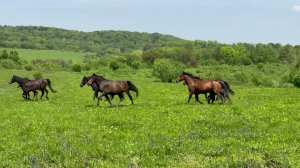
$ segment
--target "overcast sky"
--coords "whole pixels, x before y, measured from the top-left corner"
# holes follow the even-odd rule
[[[249,42],[250,43],[269,43],[300,44],[300,0],[0,0],[0,25],[29,25],[46,26],[85,31],[89,32],[99,30],[122,30],[143,32],[169,34],[185,39],[194,40],[214,40],[225,43]]]

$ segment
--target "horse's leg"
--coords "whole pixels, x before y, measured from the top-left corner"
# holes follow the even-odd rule
[[[40,100],[41,100],[44,94],[45,93],[43,89],[41,89],[42,94],[40,98]]]
[[[206,101],[208,102],[208,99],[211,97],[206,95],[208,94],[206,93],[204,93]]]
[[[224,103],[224,101],[225,103],[224,98],[220,91],[217,91],[216,93],[221,99],[222,103]]]
[[[94,99],[98,97],[98,91],[94,91],[94,95],[93,100],[96,100]]]
[[[110,96],[110,100],[112,101],[114,97],[114,95],[112,93]]]
[[[36,90],[32,92],[34,93],[33,101],[34,99],[37,100],[37,95],[38,91]]]
[[[123,93],[119,93],[118,95],[120,100],[119,99],[119,104],[122,103],[120,102],[124,100],[124,96]]]
[[[48,91],[49,90],[45,89],[46,95],[46,99],[49,100],[48,95]]]
[[[132,97],[129,91],[130,90],[126,91],[126,93],[130,99],[132,104],[134,104]]]
[[[97,108],[99,105],[99,103],[103,96],[105,96],[109,102],[111,106],[111,103],[109,97],[108,99],[107,93],[104,93],[104,92],[98,97]]]
[[[199,94],[195,94],[195,97],[196,101],[200,103],[200,104],[204,104],[199,100]]]
[[[191,91],[189,94],[188,103],[189,103],[191,98],[193,94]]]
[[[24,100],[28,100],[27,95],[26,91],[25,93],[24,91],[22,95],[24,99]]]
[[[111,106],[112,104],[108,95],[109,94],[106,94],[104,95],[106,99],[110,104]]]

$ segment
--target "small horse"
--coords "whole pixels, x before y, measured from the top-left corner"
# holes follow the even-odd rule
[[[96,83],[93,83],[90,85],[92,89],[94,92],[93,100],[98,97],[98,93],[101,92],[102,94],[102,91],[101,91]],[[80,87],[83,87],[86,83],[87,85],[88,81],[92,78],[90,77],[88,77],[84,76],[81,82]],[[110,95],[110,100],[112,101],[114,97],[114,95]],[[119,94],[119,98],[123,97],[123,95],[120,96]]]
[[[202,104],[203,104],[199,99],[198,95],[201,94],[205,94],[210,93],[210,95],[217,94],[221,99],[224,104],[225,99],[224,92],[224,90],[227,89],[227,88],[223,86],[220,82],[213,80],[203,80],[191,74],[184,72],[176,79],[176,82],[185,81],[185,82],[188,86],[189,92],[188,104],[189,103],[191,98],[194,93],[196,101]]]
[[[138,96],[138,92],[139,93],[137,88],[132,82],[128,81],[124,81],[120,80],[116,81],[112,81],[108,80],[101,76],[94,74],[93,74],[88,82],[89,87],[92,83],[96,83],[101,91],[102,91],[102,93],[98,98],[97,106],[99,106],[99,101],[104,95],[108,101],[111,106],[112,104],[109,98],[108,99],[108,95],[119,95],[120,99],[119,104],[124,98],[123,93],[125,92],[128,96],[130,99],[132,104],[134,104],[133,101],[132,97],[129,91],[131,90],[135,92],[136,92],[136,97]]]
[[[28,82],[32,80],[29,80],[31,79],[19,77],[15,75],[14,74],[10,82],[8,83],[11,84],[15,82],[18,83],[18,87],[21,87],[21,89],[23,85]],[[23,91],[22,97],[23,95],[24,100],[30,100],[30,98],[29,91],[27,94]],[[34,97],[32,98],[36,97],[37,93],[37,91],[35,90],[31,91],[34,93]]]
[[[235,93],[230,87],[228,83],[227,82],[222,80],[218,80],[218,81],[222,86],[222,87],[227,89],[223,89],[222,92],[224,96],[224,98],[228,100],[228,101],[232,101],[230,99],[230,95],[234,95]],[[215,95],[214,93],[213,93],[209,95],[208,98],[208,102],[209,104],[211,100],[211,104],[212,103],[219,98],[218,96],[216,100]]]
[[[48,95],[48,91],[46,87],[48,86],[49,87],[51,91],[55,93],[56,91],[51,87],[51,83],[49,79],[40,79],[36,80],[31,80],[21,84],[21,87],[23,91],[23,94],[27,95],[31,91],[41,90],[42,94],[40,98],[41,100],[43,96],[46,91],[46,97],[49,101]],[[10,83],[16,82],[16,78],[14,75]],[[35,95],[36,98],[37,100],[37,96]]]

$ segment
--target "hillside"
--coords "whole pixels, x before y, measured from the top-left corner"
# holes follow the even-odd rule
[[[86,52],[99,52],[100,56],[102,51],[104,53],[126,53],[130,52],[134,50],[140,50],[147,49],[155,47],[160,47],[169,44],[173,42],[179,42],[184,41],[176,37],[168,35],[164,35],[156,33],[151,34],[149,33],[145,33],[122,31],[102,31],[86,32],[47,27],[31,26],[0,26],[0,47],[7,48],[15,48],[47,50],[62,50]]]

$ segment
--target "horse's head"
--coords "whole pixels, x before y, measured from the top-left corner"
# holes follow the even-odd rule
[[[82,87],[88,82],[91,77],[88,77],[84,76],[81,82],[80,87]]]
[[[15,82],[17,82],[17,76],[13,75],[13,76],[10,81],[9,84],[11,84]]]
[[[177,83],[183,81],[184,79],[184,77],[185,73],[183,72],[176,80]]]
[[[94,76],[90,78],[87,83],[88,86],[91,86],[92,83],[95,83],[96,79]]]

